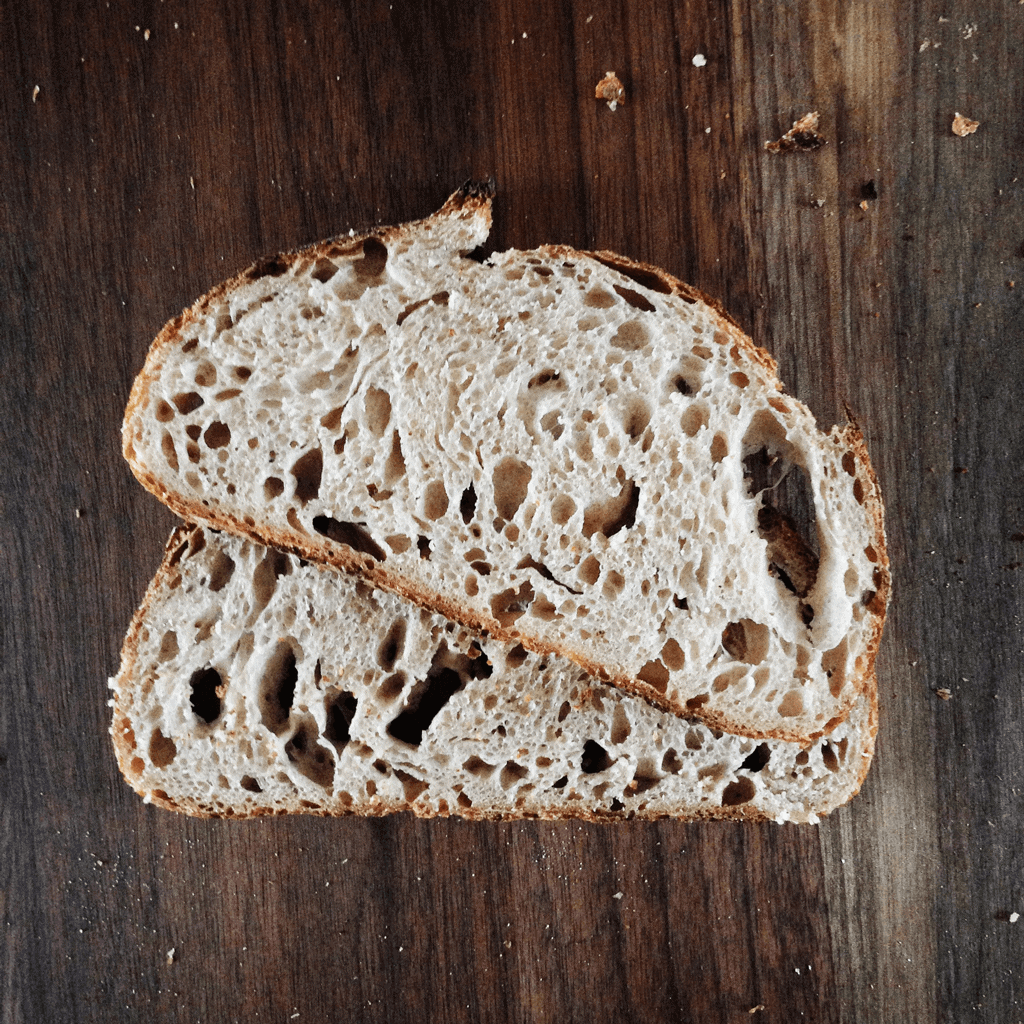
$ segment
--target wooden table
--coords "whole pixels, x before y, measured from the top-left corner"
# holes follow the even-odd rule
[[[0,1021],[544,1021],[1017,1022],[1024,1014],[1024,759],[1022,689],[1024,262],[1024,6],[1010,0],[958,4],[721,0],[707,2],[253,3],[229,0],[49,4],[28,0],[0,6],[0,457]],[[827,426],[852,410],[864,429],[886,497],[895,591],[879,666],[882,713],[877,758],[861,795],[818,827],[678,824],[474,824],[455,819],[196,821],[145,806],[119,777],[108,741],[107,677],[117,669],[121,637],[155,567],[174,518],[136,484],[119,454],[119,425],[130,384],[160,326],[202,292],[257,257],[345,230],[425,216],[467,178],[496,177],[494,249],[551,242],[611,249],[662,266],[717,298],[779,362],[783,380]],[[815,110],[827,145],[813,152],[767,153],[763,145]],[[627,101],[613,112],[593,94],[607,69],[622,78]],[[974,135],[951,132],[957,112],[981,122]]]

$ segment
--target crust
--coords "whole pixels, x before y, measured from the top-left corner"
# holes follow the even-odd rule
[[[136,412],[147,401],[150,384],[160,373],[163,350],[177,342],[188,326],[206,313],[210,306],[236,287],[262,276],[282,274],[298,260],[355,252],[367,239],[396,240],[410,229],[483,215],[489,227],[494,183],[466,183],[432,216],[410,224],[376,229],[359,236],[341,236],[260,261],[213,289],[161,330],[131,391],[124,418],[123,453],[138,480],[160,500],[185,519],[239,535],[360,577],[377,586],[455,621],[468,628],[506,642],[519,643],[538,654],[565,656],[599,679],[681,717],[698,718],[711,728],[751,737],[802,743],[814,742],[846,717],[858,698],[875,692],[874,664],[882,634],[891,585],[880,493],[862,434],[855,423],[833,429],[829,436],[835,444],[852,453],[874,531],[874,548],[878,557],[875,596],[869,609],[873,622],[867,654],[859,660],[850,695],[837,714],[824,728],[810,735],[783,727],[757,731],[723,713],[702,708],[692,709],[670,700],[643,681],[610,672],[580,649],[547,643],[501,626],[496,619],[479,613],[452,598],[417,585],[381,567],[373,558],[294,530],[276,529],[243,521],[169,491],[135,459],[128,426]],[[716,326],[715,341],[743,351],[766,371],[777,390],[784,394],[775,360],[748,337],[719,303],[661,269],[608,251],[587,252],[557,245],[539,247],[543,252],[566,259],[592,258],[651,289],[707,305]]]

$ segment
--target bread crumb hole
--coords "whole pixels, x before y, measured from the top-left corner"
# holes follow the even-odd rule
[[[437,521],[446,514],[449,502],[448,496],[442,481],[432,481],[425,490],[423,512],[428,519]]]
[[[509,588],[492,597],[490,604],[492,614],[502,627],[508,627],[524,614],[534,599],[534,592],[530,582],[524,582],[516,589]]]
[[[314,279],[322,283],[327,283],[338,271],[337,265],[325,257],[320,257],[316,262],[310,276]]]
[[[291,468],[291,473],[295,479],[295,498],[304,505],[318,496],[321,482],[323,463],[323,454],[321,448],[314,448],[309,451],[299,458]]]
[[[624,351],[640,351],[649,344],[650,334],[646,324],[638,320],[630,320],[621,324],[617,332],[610,340],[611,345]]]
[[[285,747],[286,755],[300,773],[315,784],[325,789],[330,789],[333,785],[335,769],[335,760],[333,754],[318,742],[319,733],[314,719],[308,715],[303,715],[300,722]],[[320,805],[310,804],[315,807]]]
[[[358,552],[368,555],[377,561],[385,561],[386,553],[373,539],[364,526],[355,523],[339,521],[325,516],[318,516],[313,519],[313,527],[316,532],[330,540],[347,546]]]
[[[710,452],[713,463],[721,463],[728,455],[728,443],[726,437],[721,433],[716,433],[712,441]]]
[[[546,432],[550,434],[554,440],[558,440],[564,432],[564,426],[560,421],[561,414],[559,410],[551,410],[542,416],[540,422],[541,428]]]
[[[702,402],[695,402],[687,407],[683,412],[680,423],[683,432],[690,437],[694,437],[703,427],[707,426],[709,419],[709,413],[706,405]]]
[[[619,494],[615,497],[596,501],[587,507],[584,513],[583,532],[585,537],[590,538],[596,533],[600,533],[609,538],[621,530],[634,527],[641,489],[631,480],[625,480],[621,468],[619,474],[622,484]]]
[[[399,672],[390,676],[382,682],[377,694],[379,701],[386,704],[392,703],[402,692],[405,686],[407,677],[404,672]]]
[[[722,800],[722,806],[737,806],[748,802],[753,799],[756,794],[756,786],[751,778],[744,776],[726,785],[723,791]]]
[[[625,584],[624,576],[615,570],[609,570],[606,575],[602,589],[602,593],[605,598],[609,600],[615,600],[620,595],[624,588]]]
[[[173,440],[169,432],[164,431],[161,442],[161,450],[167,464],[173,471],[177,472],[179,468],[178,460]]]
[[[646,663],[637,674],[637,678],[651,686],[658,692],[662,694],[666,693],[669,679],[669,672],[665,665],[659,660],[655,659]]]
[[[375,437],[379,438],[383,436],[391,417],[391,404],[390,395],[385,391],[372,386],[367,389],[364,401],[365,425]]]
[[[783,717],[796,717],[800,715],[804,712],[804,706],[801,693],[797,690],[790,690],[783,698],[778,709],[779,714]]]
[[[484,761],[479,757],[474,755],[462,764],[462,769],[475,777],[482,778],[489,778],[497,767]]]
[[[149,757],[154,766],[158,768],[166,768],[174,759],[177,752],[176,745],[172,739],[164,736],[158,727],[152,733],[149,746]]]
[[[605,309],[613,307],[617,301],[614,295],[603,288],[599,286],[590,290],[586,295],[584,299],[584,305],[588,307]],[[585,330],[590,328],[581,328]]]
[[[660,656],[660,660],[670,671],[679,671],[684,667],[685,661],[685,656],[683,650],[674,638],[670,638],[663,647]]]
[[[221,712],[221,698],[224,691],[224,685],[220,674],[211,666],[193,673],[190,680],[190,703],[193,711],[198,718],[207,723],[211,723],[219,717]]]
[[[726,626],[722,634],[722,645],[730,656],[749,665],[760,665],[767,657],[770,641],[770,631],[768,627],[748,619],[741,619]]]
[[[210,361],[204,361],[199,364],[196,370],[194,377],[195,383],[202,387],[211,387],[216,383],[217,377],[216,367]]]
[[[258,692],[258,703],[263,725],[278,736],[285,731],[290,717],[298,675],[296,655],[287,641],[278,641],[263,670]]]
[[[499,517],[507,521],[513,518],[525,499],[532,474],[532,468],[527,464],[509,455],[500,461],[495,467],[492,478],[495,506]]]
[[[652,413],[649,404],[639,396],[633,396],[628,402],[623,419],[623,427],[631,442],[635,443],[645,432],[650,422]]]
[[[594,740],[586,740],[583,749],[580,764],[581,771],[586,774],[595,774],[605,771],[614,763],[607,750]]]
[[[621,744],[626,741],[631,732],[631,727],[625,711],[621,703],[616,703],[613,713],[612,727],[610,736],[612,744],[617,745]]]
[[[527,650],[521,645],[517,644],[509,650],[505,657],[505,661],[506,667],[512,669],[519,668],[527,660]]]
[[[407,629],[407,621],[403,618],[397,618],[389,628],[377,651],[376,659],[379,666],[386,672],[391,672],[397,660],[403,654]]]
[[[576,505],[574,500],[568,495],[560,495],[553,500],[551,507],[551,515],[553,522],[557,525],[566,525],[576,510]]]
[[[203,436],[207,446],[212,449],[216,449],[224,447],[230,442],[231,434],[229,427],[225,424],[216,420],[208,427]]]
[[[284,483],[279,477],[268,477],[264,482],[263,488],[265,499],[269,501],[281,495],[284,490]]]
[[[510,760],[508,760],[502,769],[499,777],[499,781],[502,789],[507,790],[514,786],[529,774],[529,769]]]
[[[176,632],[172,631],[166,631],[162,639],[159,650],[158,657],[159,662],[164,663],[171,660],[178,655],[179,651],[178,641]]]
[[[181,415],[187,415],[200,407],[204,404],[203,398],[196,392],[183,393],[176,394],[171,400]]]
[[[468,525],[473,519],[475,515],[477,502],[477,497],[475,489],[471,482],[463,492],[460,501],[460,514],[464,524]]]

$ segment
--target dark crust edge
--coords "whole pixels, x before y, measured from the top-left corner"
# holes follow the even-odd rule
[[[846,718],[858,698],[876,686],[873,665],[882,634],[890,589],[883,508],[878,485],[859,427],[854,423],[820,436],[853,450],[865,489],[865,503],[875,528],[875,546],[886,585],[879,590],[881,609],[871,612],[876,620],[868,646],[868,665],[852,682],[851,693],[824,728],[810,733],[780,727],[769,730],[757,730],[719,710],[689,709],[636,678],[612,673],[577,648],[552,644],[501,626],[498,621],[380,568],[371,558],[350,550],[340,550],[303,532],[252,525],[170,492],[134,458],[128,425],[148,395],[150,381],[159,376],[161,352],[179,339],[182,332],[222,295],[251,280],[251,272],[270,263],[286,268],[301,258],[316,258],[340,243],[352,252],[371,236],[386,241],[413,228],[451,217],[472,216],[483,208],[490,223],[491,197],[486,186],[465,184],[433,216],[402,225],[376,229],[358,237],[340,236],[257,264],[217,286],[163,328],[152,345],[143,368],[134,383],[124,417],[122,451],[139,483],[182,518],[247,538],[361,577],[371,584],[503,642],[520,643],[536,654],[564,656],[598,679],[680,717],[697,718],[712,728],[756,739],[771,739],[810,744]],[[546,245],[536,249],[556,258],[596,260],[608,269],[638,273],[660,282],[666,292],[706,306],[717,328],[765,370],[781,396],[802,406],[798,399],[786,393],[777,374],[777,363],[766,350],[757,347],[719,303],[661,269],[609,251],[583,251],[560,245]]]

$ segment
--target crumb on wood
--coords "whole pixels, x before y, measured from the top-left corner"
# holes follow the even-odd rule
[[[1019,920],[1020,916],[1019,912],[1014,912],[1009,915],[1009,923],[1014,924]]]
[[[947,688],[938,688],[935,692],[938,697],[945,701],[949,701],[952,696],[951,690]]]
[[[866,198],[860,202],[859,206],[863,211],[867,211],[869,208],[869,202]]]
[[[610,110],[614,111],[619,103],[624,103],[625,97],[625,91],[621,81],[613,71],[608,71],[595,88],[595,98],[606,102]]]
[[[167,951],[166,957],[166,961],[168,965],[172,965],[175,961],[175,955],[176,951],[173,947]]]
[[[807,151],[815,150],[826,144],[826,140],[818,133],[819,113],[815,111],[808,113],[793,123],[792,127],[778,140],[765,142],[764,147],[769,152]]]
[[[765,1004],[758,1004],[748,1009],[748,1014],[754,1014],[765,1010]]]
[[[692,61],[693,66],[698,67],[702,67],[706,66],[707,62],[706,56],[702,53],[698,53],[693,56]]]
[[[32,96],[32,102],[35,103],[40,92],[40,87],[36,84],[33,89]]]
[[[952,133],[960,137],[964,137],[975,132],[980,125],[979,121],[973,120],[956,111],[952,126]]]

